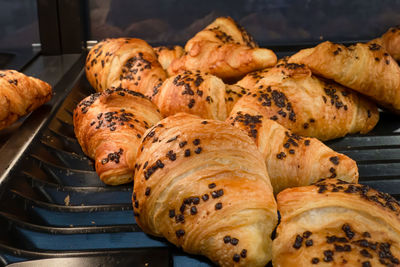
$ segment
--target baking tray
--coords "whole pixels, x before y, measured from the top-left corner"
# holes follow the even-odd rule
[[[206,257],[189,255],[161,238],[154,238],[143,233],[135,222],[131,204],[132,184],[112,187],[105,185],[100,181],[94,170],[93,162],[84,155],[74,135],[72,123],[73,108],[85,97],[94,92],[85,77],[82,60],[79,75],[68,77],[64,91],[66,98],[54,106],[49,115],[41,120],[42,124],[26,142],[24,147],[13,161],[11,166],[1,173],[0,188],[0,265],[15,264],[11,266],[85,266],[90,265],[115,266],[214,266]],[[369,185],[381,191],[392,194],[395,198],[400,199],[400,121],[398,117],[382,112],[380,121],[374,130],[366,135],[352,135],[325,143],[337,151],[345,154],[357,161],[360,175],[360,183]],[[22,130],[30,125],[21,125]]]

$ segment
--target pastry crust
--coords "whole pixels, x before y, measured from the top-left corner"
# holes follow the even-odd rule
[[[162,83],[166,76],[165,72],[159,63],[152,47],[143,40],[134,38],[117,38],[113,39],[107,39],[96,44],[90,51],[86,60],[86,76],[91,85],[95,88],[96,91],[100,92],[112,87],[119,87],[141,93],[145,95],[156,86]]]
[[[0,130],[5,128],[13,123],[23,116],[31,112],[51,99],[52,95],[52,87],[47,83],[36,78],[27,76],[15,70],[0,70]]]
[[[315,138],[308,138],[297,135],[278,123],[263,116],[262,106],[255,105],[242,97],[234,107],[227,121],[233,125],[247,132],[252,138],[263,155],[275,194],[286,188],[308,185],[317,181],[321,178],[336,177],[345,181],[354,182],[358,182],[358,169],[355,161],[344,155],[334,151]]]
[[[169,47],[163,46],[155,47],[154,50],[155,54],[156,52],[157,58],[158,60],[164,70],[167,70],[172,61],[179,58],[184,54],[184,50],[183,47],[176,45],[177,46]]]
[[[302,50],[290,58],[288,62],[308,65],[313,73],[333,80],[345,86],[369,97],[385,107],[399,114],[400,110],[400,67],[386,51],[386,50],[376,43],[366,44],[359,43],[353,46],[347,47],[329,42],[324,42],[313,48]]]
[[[334,179],[329,179],[318,182],[314,185],[303,187],[286,189],[277,196],[278,208],[281,215],[281,222],[277,229],[277,237],[273,242],[273,266],[281,267],[292,266],[394,266],[400,265],[400,204],[389,195],[379,192],[364,185],[356,184],[350,184]]]
[[[384,47],[387,51],[395,60],[400,61],[400,26],[396,26],[391,28],[384,34],[379,38],[370,41],[370,43],[376,43]]]
[[[168,68],[168,72],[170,76],[177,74],[185,70],[201,70],[215,75],[221,78],[225,81],[231,81],[239,78],[252,71],[275,65],[277,61],[277,57],[271,50],[258,47],[249,34],[232,19],[228,17],[220,17],[188,41],[185,47],[185,55],[178,59],[174,60]]]
[[[107,184],[114,185],[132,182],[137,150],[144,132],[154,124],[162,119],[155,105],[141,94],[130,90],[119,88],[114,89],[108,89],[101,93],[94,94],[82,100],[74,111],[74,131],[84,153],[95,160],[95,165],[96,171],[102,181]]]
[[[163,120],[147,131],[139,149],[136,167],[133,200],[135,218],[137,223],[146,233],[167,238],[171,242],[189,253],[204,255],[221,266],[263,266],[270,261],[271,234],[277,222],[276,204],[264,162],[260,153],[250,138],[243,132],[221,121],[205,120],[193,115],[180,113]]]
[[[359,132],[364,134],[373,129],[379,120],[379,113],[375,104],[357,93],[331,81],[312,75],[311,70],[303,64],[289,63],[281,63],[267,71],[251,73],[238,83],[250,86],[252,93],[244,96],[242,102],[247,101],[258,107],[264,117],[274,120],[295,133],[303,136],[314,137],[321,140],[328,140]]]
[[[249,73],[244,77],[235,84],[241,86],[244,88],[253,89],[260,80],[264,78],[265,74],[272,68],[267,68],[263,69],[255,71]]]

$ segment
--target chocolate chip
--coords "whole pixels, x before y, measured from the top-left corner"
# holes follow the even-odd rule
[[[293,245],[293,248],[298,249],[302,246],[303,238],[299,235],[297,235],[295,241]]]
[[[225,244],[230,243],[231,239],[231,237],[229,236],[225,236],[223,239]]]
[[[176,233],[177,238],[179,238],[183,236],[184,236],[185,232],[184,230],[180,229],[181,230],[177,230]]]
[[[197,208],[194,206],[193,205],[190,209],[191,216],[192,215],[198,214],[197,213]]]
[[[324,252],[324,256],[326,256],[322,259],[326,262],[330,262],[334,260],[333,259],[334,252],[330,250],[325,250]]]
[[[344,224],[342,227],[342,229],[345,233],[348,239],[349,237],[350,241],[354,236],[355,234],[352,230],[350,226],[348,224]]]
[[[334,157],[330,157],[329,160],[335,165],[339,165],[339,157],[335,156]]]
[[[311,261],[312,264],[318,264],[320,260],[318,259],[320,258],[313,258]]]
[[[238,244],[239,240],[236,238],[231,238],[230,243],[235,246]]]
[[[302,236],[305,238],[307,238],[311,236],[313,234],[309,231],[305,231]]]
[[[186,157],[189,157],[191,154],[190,149],[186,149],[184,153],[185,158]]]
[[[175,217],[175,210],[169,210],[169,217],[171,218]]]
[[[151,189],[152,188],[148,187],[145,189],[145,195],[148,196],[150,195]]]
[[[364,249],[363,248],[360,252],[361,255],[368,258],[372,258],[372,255],[367,251],[369,250]]]
[[[234,254],[233,259],[233,261],[238,262],[240,261],[240,255],[238,254]]]

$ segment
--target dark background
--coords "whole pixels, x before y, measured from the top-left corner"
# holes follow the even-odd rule
[[[142,38],[151,43],[172,44],[183,44],[195,34],[219,16],[231,16],[249,31],[260,45],[267,46],[291,42],[298,43],[317,42],[321,40],[343,41],[356,40],[368,40],[380,35],[390,27],[400,24],[400,0],[269,0],[136,0],[89,0],[90,20],[90,38],[99,40],[108,37],[128,36]]]
[[[31,47],[32,43],[39,43],[39,36],[36,0],[0,0],[0,50],[13,50],[23,48]]]
[[[390,27],[400,24],[400,0],[251,0],[86,0],[86,13],[88,17],[87,29],[89,40],[99,40],[109,37],[116,37],[125,36],[142,38],[153,44],[183,44],[195,34],[219,16],[231,16],[249,31],[261,46],[276,45],[288,43],[300,43],[317,42],[321,40],[343,41],[358,40],[368,40],[380,35]],[[38,24],[36,0],[0,0],[0,49],[4,51],[10,49],[31,48],[31,43],[40,43]]]

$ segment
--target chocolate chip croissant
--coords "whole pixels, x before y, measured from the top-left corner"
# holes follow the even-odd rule
[[[264,162],[260,153],[250,138],[243,132],[221,121],[205,120],[193,115],[181,113],[165,118],[146,132],[139,150],[136,165],[133,200],[135,218],[137,223],[146,233],[157,236],[162,236],[188,253],[204,255],[221,266],[263,266],[271,260],[271,234],[277,222],[276,204]]]
[[[275,194],[286,188],[308,185],[317,181],[321,178],[336,177],[345,181],[354,182],[358,182],[358,169],[355,161],[344,155],[334,151],[315,138],[308,138],[297,135],[278,123],[262,115],[263,113],[259,111],[259,106],[247,101],[243,97],[235,105],[227,121],[233,125],[247,132],[252,138],[263,155]]]
[[[313,73],[333,80],[345,86],[371,98],[381,105],[397,113],[400,113],[400,68],[396,61],[389,55],[385,49],[376,43],[366,44],[359,43],[349,47],[342,45],[332,43],[327,41],[313,48],[305,49],[292,56],[288,61],[291,63],[305,64],[311,69]]]
[[[395,60],[400,61],[400,26],[396,26],[391,28],[379,38],[373,40],[369,42],[369,43],[373,44],[374,43],[378,44],[385,48],[387,51]]]
[[[171,63],[168,69],[169,76],[175,75],[185,70],[201,70],[212,74],[226,81],[234,80],[239,78],[252,71],[275,65],[277,60],[276,56],[271,50],[258,47],[249,34],[232,19],[228,17],[220,17],[201,31],[188,41],[185,47],[185,54]]]
[[[321,140],[327,140],[345,136],[350,133],[366,133],[373,129],[379,118],[379,113],[375,104],[359,94],[331,81],[320,78],[312,74],[310,69],[303,64],[289,63],[282,63],[263,72],[250,73],[238,84],[250,86],[252,93],[243,97],[242,103],[246,101],[257,107],[263,116],[276,121],[296,134],[317,138]]]
[[[51,99],[52,95],[52,87],[47,83],[36,78],[27,76],[15,70],[0,70],[0,130],[10,125],[16,121],[21,117],[31,112]]]
[[[279,267],[304,266],[358,266],[362,267],[379,266],[400,266],[400,205],[394,198],[387,194],[379,192],[364,185],[348,183],[334,179],[320,181],[314,185],[303,187],[286,189],[277,195],[278,206],[281,216],[281,222],[277,229],[277,236],[273,243],[273,266]]]
[[[248,91],[236,85],[225,85],[223,81],[214,75],[200,71],[185,71],[183,73],[170,77],[159,87],[155,87],[150,98],[159,108],[163,116],[166,117],[181,112],[197,115],[206,119],[225,120],[231,109],[240,97]]]
[[[90,51],[86,59],[86,76],[91,85],[95,88],[96,91],[100,92],[112,87],[119,87],[141,93],[145,95],[166,78],[166,74],[157,59],[157,57],[152,47],[143,40],[134,38],[115,38],[113,39],[107,39],[96,44]]]
[[[141,138],[145,131],[162,118],[155,105],[141,94],[136,92],[121,88],[115,88],[113,89],[108,89],[101,93],[94,94],[82,100],[74,111],[73,121],[75,134],[82,148],[83,152],[91,158],[95,160],[95,168],[101,180],[106,184],[115,185],[131,182],[133,178],[134,167],[137,151]]]

